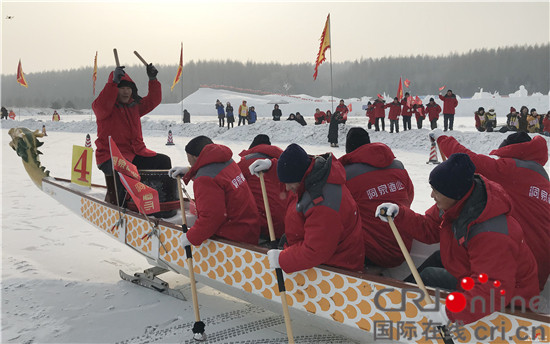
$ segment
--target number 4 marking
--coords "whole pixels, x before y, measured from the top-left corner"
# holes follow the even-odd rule
[[[80,181],[88,183],[89,182],[87,178],[87,177],[90,173],[87,169],[87,158],[88,150],[85,149],[80,156],[73,169],[74,172],[76,172],[80,173],[80,177],[77,179]],[[80,165],[80,170],[79,168]]]

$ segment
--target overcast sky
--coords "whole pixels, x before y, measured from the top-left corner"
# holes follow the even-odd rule
[[[19,58],[26,73],[93,66],[93,57],[98,50],[98,66],[114,66],[113,47],[118,49],[121,64],[131,65],[139,63],[132,51],[137,50],[146,60],[155,64],[175,64],[179,63],[180,43],[184,43],[184,63],[193,60],[226,60],[291,63],[314,63],[319,47],[319,39],[328,13],[331,14],[332,38],[332,57],[334,62],[387,56],[432,55],[446,55],[453,52],[463,53],[471,49],[494,48],[502,46],[549,43],[549,2],[446,2],[329,2],[307,1],[298,2],[170,1],[146,1],[90,2],[68,1],[62,2],[40,1],[32,2],[2,0],[2,74],[15,74]]]

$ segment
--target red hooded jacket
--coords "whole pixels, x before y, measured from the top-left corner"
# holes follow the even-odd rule
[[[513,205],[511,215],[521,223],[525,238],[537,261],[539,286],[542,291],[550,273],[550,184],[547,172],[543,167],[548,160],[548,142],[542,137],[537,135],[531,141],[522,143],[508,145],[490,152],[501,159],[494,159],[488,156],[474,153],[458,143],[455,138],[444,135],[438,138],[438,144],[442,152],[447,156],[460,152],[468,154],[476,167],[476,172],[481,174],[487,178],[500,184],[511,197]]]
[[[440,106],[436,103],[432,103],[434,104],[428,103],[425,109],[428,114],[429,121],[431,122],[431,121],[439,119],[439,114],[440,114],[442,110]]]
[[[398,103],[392,102],[390,103],[385,105],[384,108],[390,108],[388,118],[391,120],[397,120],[399,115],[401,114],[401,103]]]
[[[539,294],[537,279],[537,267],[535,259],[523,236],[523,232],[519,223],[510,214],[512,206],[510,198],[500,185],[476,174],[474,178],[474,185],[468,193],[451,208],[441,214],[436,205],[427,210],[425,215],[418,214],[406,207],[401,207],[395,221],[398,228],[402,228],[417,240],[429,244],[440,242],[440,250],[442,263],[446,270],[459,281],[468,276],[476,281],[475,286],[469,291],[463,290],[458,282],[457,289],[466,297],[466,307],[463,311],[454,313],[447,310],[447,315],[452,322],[461,321],[466,324],[471,323],[491,313],[491,303],[496,311],[501,309],[501,300],[500,289],[505,290],[504,305],[508,305],[514,296],[522,296],[528,306],[530,299]],[[474,311],[471,307],[473,297],[482,298],[485,302],[485,313],[477,300]],[[479,283],[477,277],[481,273],[488,274],[489,282]],[[493,287],[494,280],[500,281],[501,285],[497,288]]]
[[[216,144],[208,144],[202,150],[196,162],[184,177],[185,185],[193,178],[193,187],[197,211],[197,220],[187,233],[187,237],[193,245],[199,245],[204,241],[214,235],[235,241],[253,244],[258,244],[260,232],[258,211],[254,199],[247,182],[238,166],[232,159],[232,152],[228,147]]]
[[[440,100],[444,101],[443,102],[443,114],[455,114],[455,109],[458,104],[458,100],[457,100],[455,95],[453,94],[454,95],[450,96],[444,95],[446,96],[439,95]]]
[[[340,116],[341,116],[343,121],[347,121],[347,115],[349,111],[348,107],[345,105],[339,104],[335,110],[335,112],[338,111],[340,112]]]
[[[377,265],[384,267],[394,267],[399,265],[405,260],[392,232],[388,230],[388,224],[381,221],[375,216],[375,211],[378,205],[384,202],[390,202],[409,207],[414,199],[414,186],[402,163],[396,159],[390,148],[381,142],[366,144],[343,156],[339,160],[346,170],[347,186],[356,202],[360,211],[363,230],[366,257]],[[401,233],[404,242],[409,252],[412,245],[412,237],[405,233]]]
[[[288,244],[279,256],[279,264],[286,273],[309,269],[318,265],[324,264],[352,270],[362,270],[364,263],[364,247],[362,241],[363,236],[360,217],[357,206],[345,184],[345,169],[332,154],[327,153],[312,160],[311,164],[305,174],[297,194],[291,193],[285,220],[285,230]]]
[[[378,99],[373,102],[374,112],[374,117],[377,118],[385,118],[385,116],[384,103]]]
[[[375,124],[374,107],[372,104],[370,105],[368,105],[368,107],[366,111],[366,115],[369,119],[369,123],[374,124]]]
[[[280,148],[276,146],[265,144],[261,144],[240,153],[241,159],[238,165],[246,179],[253,195],[260,215],[260,221],[261,231],[264,236],[269,237],[269,232],[260,181],[259,177],[250,174],[249,167],[253,162],[259,159],[270,159],[273,166],[277,166],[278,159],[282,152]],[[276,168],[270,168],[264,175],[264,180],[275,234],[276,238],[280,238],[284,233],[284,221],[287,202],[288,198],[285,188],[285,184],[280,182],[277,175]]]
[[[410,106],[408,104],[408,98],[411,96],[407,97],[406,97],[401,100],[402,109],[401,112],[401,116],[412,116],[412,110]]]
[[[148,85],[149,89],[149,94],[138,102],[133,101],[128,104],[122,104],[117,101],[118,93],[118,85],[113,82],[113,72],[111,72],[107,83],[99,95],[92,104],[92,108],[97,118],[97,132],[98,137],[95,142],[96,146],[96,163],[99,165],[110,159],[109,136],[113,138],[123,156],[129,161],[132,161],[136,155],[147,157],[155,156],[157,152],[147,149],[143,140],[141,122],[140,118],[151,111],[160,104],[162,98],[161,85],[158,80],[150,80]],[[121,79],[134,83],[127,73]]]

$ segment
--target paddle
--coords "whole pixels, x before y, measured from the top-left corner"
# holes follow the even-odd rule
[[[276,268],[275,270],[276,272],[278,287],[280,293],[284,316],[287,333],[288,340],[291,344],[295,343],[294,340],[290,316],[287,302],[286,297],[286,291],[283,274],[281,268]],[[264,173],[260,171],[259,175],[263,199],[265,209],[269,232],[271,242],[274,242],[276,239],[274,231],[273,225],[267,194],[264,178]]]
[[[418,286],[424,294],[425,301],[429,304],[435,304],[428,292],[409,253],[397,228],[391,216],[386,215],[386,210],[381,208],[380,213],[383,216],[385,216],[396,239],[409,268]],[[441,326],[437,326],[440,332],[441,337],[445,344],[455,344],[451,337],[450,333],[445,324]]]
[[[190,245],[184,247],[185,249],[188,266],[192,297],[195,319],[195,323],[192,330],[193,334],[193,338],[198,341],[206,341],[205,327],[205,323],[201,321],[200,317],[198,299],[196,287],[195,277],[193,267],[193,259]],[[186,216],[184,202],[182,191],[183,186],[181,180],[181,178],[177,178],[179,197],[183,223],[182,224],[182,229],[185,234],[188,230]]]

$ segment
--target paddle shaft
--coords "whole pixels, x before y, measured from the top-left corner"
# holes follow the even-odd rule
[[[136,51],[134,51],[134,53],[138,58],[146,67],[148,64],[142,56]]]
[[[281,268],[275,268],[277,278],[279,291],[281,296],[281,301],[283,309],[285,324],[287,332],[288,341],[292,344],[294,343],[294,339],[292,327],[288,305],[286,297],[286,291],[283,274]],[[273,243],[276,239],[273,226],[273,223],[268,200],[264,177],[264,173],[260,171],[259,175],[261,188],[265,210],[270,238]]]
[[[114,47],[113,51],[116,64],[116,67],[120,67],[120,65],[117,49],[115,48]]]

